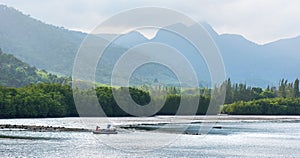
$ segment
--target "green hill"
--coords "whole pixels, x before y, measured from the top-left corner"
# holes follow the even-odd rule
[[[51,72],[62,73],[60,74],[70,75],[72,70],[72,65],[77,51],[79,47],[81,42],[85,36],[85,34],[80,32],[70,31],[61,27],[46,24],[40,21],[30,17],[30,15],[26,15],[17,10],[13,8],[8,7],[4,5],[0,5],[0,47],[4,52],[11,53],[19,59],[36,67],[40,69],[44,69]]]
[[[3,53],[1,49],[0,50],[0,84],[4,86],[13,87],[20,87],[31,84],[32,83],[34,84],[42,82],[47,83],[66,83],[69,79],[61,77],[56,76],[46,72],[45,70],[39,70],[34,67],[32,67],[28,64],[23,62],[12,55],[10,54]]]

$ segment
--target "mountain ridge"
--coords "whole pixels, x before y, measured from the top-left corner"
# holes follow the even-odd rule
[[[9,8],[0,4],[0,20],[3,24],[0,25],[0,47],[6,52],[14,55],[24,61],[40,69],[45,69],[51,72],[67,75],[71,75],[73,63],[78,49],[81,43],[87,34],[80,32],[72,31],[44,23],[26,15],[12,8],[6,9]],[[296,70],[300,65],[298,61],[300,57],[297,52],[300,52],[300,36],[293,38],[283,39],[262,45],[257,44],[247,39],[241,35],[235,34],[218,34],[208,23],[201,23],[203,27],[207,30],[217,45],[223,58],[225,64],[226,72],[233,82],[246,82],[252,85],[263,86],[277,84],[280,78],[284,78],[292,80],[300,76],[300,73]],[[126,51],[127,47],[131,47],[147,41],[164,41],[169,44],[175,46],[191,59],[196,66],[201,66],[206,67],[202,63],[194,59],[192,54],[189,55],[189,46],[181,43],[181,38],[176,41],[167,36],[161,36],[161,30],[159,30],[154,38],[149,40],[142,34],[137,32],[121,35],[115,42],[115,48],[110,50],[109,57],[116,58]],[[107,83],[109,80],[109,73],[106,72],[112,70],[104,68],[98,73]],[[201,69],[206,69],[201,67],[196,70],[199,72],[198,76],[203,77],[201,74],[206,73]],[[192,30],[194,26],[182,26]],[[109,58],[107,58],[105,64],[111,64]],[[165,75],[165,69],[159,73]],[[141,74],[148,74],[146,71]],[[140,77],[143,75],[139,75],[135,77]]]

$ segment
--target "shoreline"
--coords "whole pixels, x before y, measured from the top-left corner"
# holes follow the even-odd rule
[[[92,130],[81,128],[72,128],[60,127],[46,126],[28,125],[20,125],[4,124],[0,124],[0,130],[6,130],[11,131],[15,130],[24,131],[44,132],[89,132]]]

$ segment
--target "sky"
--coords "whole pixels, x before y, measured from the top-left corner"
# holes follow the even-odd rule
[[[64,27],[68,29],[77,30],[89,33],[99,24],[110,17],[122,11],[140,7],[144,7],[151,6],[169,8],[178,11],[191,17],[198,21],[207,22],[220,34],[226,33],[235,34],[240,34],[249,40],[259,44],[263,44],[285,38],[291,38],[300,35],[300,0],[210,0],[125,0],[39,0],[0,0],[0,3],[17,9],[24,13],[29,15],[46,23]]]

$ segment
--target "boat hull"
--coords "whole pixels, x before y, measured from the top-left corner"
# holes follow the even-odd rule
[[[118,132],[114,130],[101,130],[97,131],[93,131],[93,134],[118,134]]]

